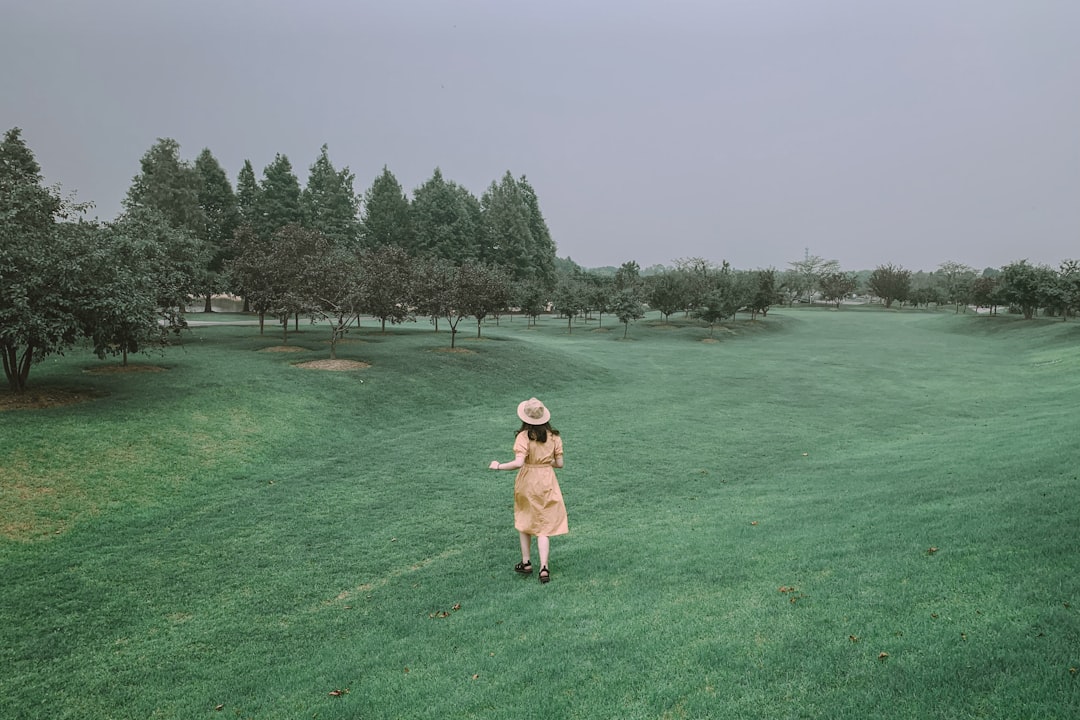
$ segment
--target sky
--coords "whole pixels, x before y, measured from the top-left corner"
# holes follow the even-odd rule
[[[478,195],[508,171],[533,185],[559,254],[589,268],[635,261],[645,268],[695,256],[745,269],[787,266],[808,254],[839,262],[843,270],[865,270],[887,263],[928,271],[950,260],[982,269],[1024,259],[1053,266],[1080,253],[1080,2],[1073,0],[557,0],[522,2],[515,0],[168,0],[0,0],[0,132],[18,125],[47,179],[97,206],[92,214],[112,220],[146,151],[159,137],[175,138],[188,161],[208,146],[233,181],[246,158],[259,174],[278,152],[288,156],[302,183],[324,142],[336,167],[349,166],[361,194],[386,166],[410,194],[436,170]]]

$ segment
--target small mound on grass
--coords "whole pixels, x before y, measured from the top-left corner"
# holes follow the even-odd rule
[[[713,337],[706,337],[701,340],[701,342],[706,343],[718,343],[719,341],[717,338]]]
[[[306,350],[305,348],[294,346],[281,345],[275,346],[264,348],[259,352],[301,352]]]
[[[167,368],[154,365],[110,365],[97,366],[85,369],[84,372],[92,374],[134,373],[159,372],[167,371]]]
[[[323,360],[316,360],[299,363],[295,363],[294,367],[302,369],[337,371],[347,371],[363,369],[370,367],[370,364],[361,361],[338,359],[325,359]]]
[[[46,387],[32,389],[20,394],[12,393],[8,391],[0,391],[0,412],[11,410],[39,409],[64,406],[94,400],[104,395],[94,391]]]
[[[440,347],[433,350],[436,352],[459,353],[470,354],[475,353],[475,351],[467,348],[457,347]]]

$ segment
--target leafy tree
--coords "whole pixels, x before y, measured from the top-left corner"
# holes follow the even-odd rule
[[[68,235],[57,232],[57,221],[87,208],[61,197],[58,187],[44,188],[38,162],[23,140],[19,127],[5,132],[0,148],[0,354],[9,388],[16,393],[25,392],[31,366],[51,355],[61,354],[75,342],[79,335],[78,301],[88,283],[80,264],[81,248],[70,243]]]
[[[328,324],[331,334],[329,342],[331,359],[337,359],[336,348],[340,341],[358,319],[362,301],[360,258],[353,249],[347,248],[316,231],[312,231],[310,252],[301,258],[298,270],[301,285],[307,297],[306,304],[312,320],[320,320]]]
[[[675,262],[676,270],[684,276],[686,289],[686,302],[684,309],[687,315],[704,304],[706,296],[712,292],[714,281],[713,277],[716,269],[712,263],[702,257],[679,258]]]
[[[806,297],[807,301],[811,301],[815,292],[819,289],[820,279],[823,275],[839,271],[839,263],[835,260],[826,260],[819,256],[807,254],[802,260],[788,262],[795,274],[792,278],[795,283],[795,289],[797,293]]]
[[[147,207],[160,213],[170,227],[184,229],[199,237],[204,231],[206,218],[200,203],[201,177],[195,167],[179,157],[179,144],[171,138],[159,138],[140,160],[141,172],[135,177],[122,204],[127,212]]]
[[[382,172],[373,182],[370,188],[365,193],[361,226],[364,247],[371,248],[392,245],[407,249],[416,248],[409,200],[395,176],[384,166]]]
[[[82,261],[84,269],[93,275],[94,281],[80,301],[79,312],[84,334],[90,339],[96,356],[120,355],[125,366],[130,353],[168,346],[169,335],[178,335],[186,325],[183,311],[201,282],[207,257],[206,246],[185,229],[171,227],[162,214],[150,208],[137,208],[126,212],[105,228],[82,227],[86,249]]]
[[[789,306],[793,306],[795,302],[799,297],[802,291],[803,279],[799,272],[793,269],[789,269],[782,272],[778,280],[777,293],[781,302]]]
[[[1000,303],[998,282],[996,277],[987,277],[983,276],[975,279],[972,284],[971,301],[978,308],[984,307],[989,308],[992,314],[996,314],[996,308]]]
[[[614,296],[612,308],[620,322],[624,324],[624,340],[627,336],[629,322],[644,317],[640,292],[634,288],[625,288],[618,291]]]
[[[824,273],[819,276],[818,282],[823,299],[827,302],[834,303],[835,307],[839,309],[841,301],[856,290],[857,281],[853,273],[837,271]]]
[[[582,291],[581,299],[583,304],[580,310],[587,320],[591,312],[596,311],[598,318],[598,326],[602,328],[602,317],[605,312],[610,312],[613,306],[613,300],[615,292],[614,276],[605,276],[592,272],[580,274],[579,279]]]
[[[511,280],[502,269],[490,266],[474,265],[472,273],[466,273],[464,280],[465,287],[459,286],[460,296],[458,300],[459,307],[467,309],[470,315],[477,320],[477,338],[481,336],[482,322],[489,314],[493,314],[507,307],[511,296]]]
[[[641,286],[642,282],[639,264],[635,261],[626,261],[616,270],[614,282],[614,287],[616,291],[631,290],[636,290]]]
[[[279,153],[275,157],[274,161],[264,168],[263,178],[256,200],[253,226],[258,233],[266,238],[270,238],[280,229],[291,224],[301,224],[303,220],[300,184],[287,157]]]
[[[536,326],[538,316],[547,308],[548,293],[538,281],[532,280],[525,280],[514,283],[512,290],[513,301],[519,308],[522,313],[526,315],[529,320],[529,325]]]
[[[477,319],[477,337],[480,337],[482,320],[494,310],[505,307],[509,299],[510,283],[507,277],[497,269],[470,262],[453,268],[446,307],[446,316],[451,327],[451,348],[455,347],[455,339],[459,322],[462,318],[471,316]]]
[[[437,333],[439,317],[450,317],[453,294],[452,289],[456,278],[453,264],[442,258],[427,257],[418,259],[414,271],[414,288],[416,308],[417,313],[429,317]]]
[[[353,187],[355,177],[347,167],[339,171],[334,168],[328,156],[328,146],[324,143],[319,156],[310,168],[308,181],[300,197],[301,211],[304,225],[321,233],[335,243],[351,248],[357,245],[360,232],[359,209],[359,199]]]
[[[1059,266],[1058,278],[1059,294],[1063,309],[1062,316],[1064,321],[1070,315],[1076,315],[1080,310],[1080,261],[1072,259],[1066,259]]]
[[[938,275],[945,300],[955,305],[956,314],[971,301],[972,285],[976,276],[975,270],[969,266],[955,261],[948,261],[940,264]]]
[[[558,279],[553,296],[554,308],[568,319],[568,334],[572,332],[573,319],[583,311],[587,305],[587,288],[581,279],[571,274],[562,274]]]
[[[873,271],[868,280],[868,288],[873,294],[882,299],[886,308],[891,308],[893,302],[898,300],[902,302],[907,298],[911,285],[911,271],[890,263],[885,265],[880,265]]]
[[[667,321],[671,314],[686,307],[687,283],[687,278],[685,274],[678,271],[670,271],[650,277],[648,282],[647,301],[650,306],[658,310]]]
[[[363,305],[367,312],[381,321],[381,328],[384,333],[387,319],[394,325],[413,319],[412,310],[415,295],[414,282],[413,261],[404,249],[393,245],[383,245],[365,251],[362,258],[363,274]]]
[[[776,279],[775,270],[771,269],[759,270],[752,274],[751,291],[747,306],[751,313],[752,319],[756,319],[757,314],[761,313],[762,317],[766,316],[773,303],[777,301]]]
[[[240,211],[235,194],[226,174],[209,149],[205,147],[196,159],[195,166],[200,182],[198,201],[205,221],[200,236],[210,255],[207,269],[204,312],[211,312],[211,294],[225,290],[225,278],[224,267],[232,252],[232,239],[240,220]]]
[[[721,289],[717,289],[707,294],[702,305],[693,312],[693,316],[709,324],[711,338],[714,333],[714,326],[731,316],[730,305],[726,293]]]
[[[1040,307],[1044,307],[1053,302],[1053,290],[1057,283],[1056,275],[1052,269],[1043,265],[1031,265],[1025,260],[1019,260],[1003,267],[1000,276],[1000,296],[1004,302],[1018,309],[1026,319],[1032,319]]]

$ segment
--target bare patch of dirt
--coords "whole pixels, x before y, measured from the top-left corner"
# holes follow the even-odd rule
[[[359,361],[339,359],[323,359],[294,364],[294,367],[303,369],[337,371],[347,371],[364,369],[370,367],[370,364]]]
[[[0,412],[11,410],[28,410],[64,406],[94,400],[103,395],[95,391],[45,387],[31,389],[19,394],[8,391],[0,391]]]
[[[136,373],[155,372],[162,372],[167,370],[167,368],[153,365],[111,365],[97,366],[85,369],[84,372],[92,374]]]
[[[459,353],[468,354],[475,353],[475,351],[466,348],[456,347],[452,348],[448,347],[441,347],[434,350],[436,352]]]
[[[282,345],[278,346],[273,346],[264,348],[259,352],[281,352],[285,353],[294,352],[301,352],[306,351],[306,349],[298,346],[291,346]]]
[[[720,341],[716,338],[712,337],[702,338],[701,342],[706,343],[716,343]]]

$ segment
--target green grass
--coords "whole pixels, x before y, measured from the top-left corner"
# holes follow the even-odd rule
[[[257,352],[281,343],[277,331],[226,325],[194,328],[180,348],[132,363],[164,365],[165,373],[86,374],[102,362],[78,351],[33,368],[31,383],[103,392],[95,401],[60,408],[0,413],[0,716],[7,718],[1070,718],[1080,715],[1080,567],[1080,452],[1076,449],[1080,324],[921,312],[814,308],[773,310],[765,320],[731,322],[713,333],[691,320],[651,316],[623,331],[612,319],[574,326],[550,318],[529,329],[522,318],[463,328],[457,343],[469,353],[444,353],[450,339],[422,323],[381,333],[369,321],[337,354],[372,366],[345,373],[300,370],[293,363],[329,357],[323,332],[305,325],[289,339],[301,352]],[[565,439],[567,466],[560,474],[572,533],[552,540],[552,584],[514,575],[517,547],[511,508],[513,474],[485,470],[491,458],[510,459],[517,402],[533,394],[547,402]]]

